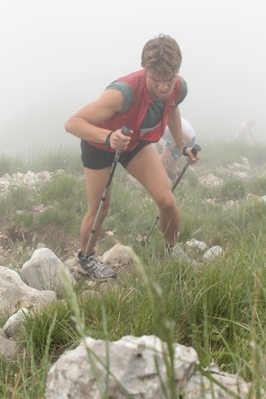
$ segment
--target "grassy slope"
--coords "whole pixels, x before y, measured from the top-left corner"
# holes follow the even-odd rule
[[[103,253],[118,241],[133,248],[137,256],[136,263],[122,273],[118,283],[119,290],[102,290],[96,285],[95,290],[100,290],[101,295],[90,296],[89,300],[81,294],[86,286],[81,282],[76,289],[77,302],[84,321],[84,333],[96,338],[116,340],[127,334],[135,335],[156,334],[167,342],[176,342],[195,347],[203,367],[214,361],[221,370],[239,374],[259,387],[265,387],[265,375],[266,281],[265,272],[266,204],[259,201],[260,196],[266,195],[266,177],[264,159],[265,147],[237,146],[232,143],[202,143],[202,159],[195,168],[189,168],[175,192],[176,199],[181,211],[182,222],[180,236],[182,245],[193,237],[206,243],[210,247],[218,244],[224,251],[223,256],[195,267],[181,261],[164,257],[164,245],[159,226],[155,227],[148,245],[143,247],[136,240],[139,234],[147,233],[158,211],[144,190],[138,186],[133,189],[126,173],[119,166],[115,175],[111,208],[102,230],[103,237],[98,252]],[[48,228],[78,241],[80,223],[87,207],[79,155],[69,149],[63,151],[55,149],[48,153],[24,160],[1,157],[0,162],[0,172],[4,173],[64,169],[69,175],[59,175],[38,190],[12,189],[6,198],[0,198],[0,218],[18,230],[41,232]],[[46,374],[50,364],[66,349],[77,345],[79,338],[72,315],[77,311],[70,299],[50,305],[27,319],[24,331],[20,339],[28,349],[29,355],[24,359],[19,358],[16,362],[0,364],[0,388],[1,398],[42,398]],[[250,160],[251,171],[244,180],[224,170],[235,162],[242,163],[242,156]],[[8,259],[8,265],[29,259],[22,234],[20,242],[9,242],[15,259]],[[223,178],[224,184],[220,186],[204,186],[199,183],[200,178],[209,174]],[[33,215],[32,206],[38,202],[53,207],[38,215]],[[238,205],[226,211],[223,206],[231,198]],[[189,256],[202,263],[202,253],[192,252]],[[114,231],[114,237],[104,237],[104,231]],[[6,319],[6,315],[2,315],[2,326]],[[16,209],[24,210],[17,216]],[[39,382],[38,386],[33,382],[36,377]]]

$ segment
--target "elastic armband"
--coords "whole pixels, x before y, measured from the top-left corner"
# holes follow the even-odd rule
[[[105,141],[105,145],[109,150],[110,146],[110,138],[111,136],[114,131],[111,131],[107,136]]]
[[[183,150],[183,154],[184,156],[188,156],[187,152],[186,154],[187,146],[184,146]]]

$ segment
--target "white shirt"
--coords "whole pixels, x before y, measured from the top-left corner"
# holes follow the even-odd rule
[[[248,121],[244,121],[239,127],[236,134],[236,138],[240,139],[244,139],[247,135],[249,133],[250,127],[247,125]],[[240,136],[240,130],[242,134]],[[244,126],[244,130],[243,128]]]
[[[182,117],[181,118],[181,124],[182,128],[191,138],[195,137],[195,133],[194,129],[189,122]],[[174,141],[168,126],[167,126],[164,134],[162,138],[168,142],[166,143],[172,144]]]

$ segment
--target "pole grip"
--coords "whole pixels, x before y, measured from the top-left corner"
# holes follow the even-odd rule
[[[194,156],[196,156],[198,151],[201,151],[201,147],[197,144],[195,144],[192,149],[192,152]],[[188,156],[188,155],[186,151],[187,150],[187,146],[184,146],[183,150],[183,154],[184,156]]]
[[[124,126],[121,128],[121,132],[125,135],[130,135],[130,128],[126,126]]]
[[[192,149],[192,152],[195,157],[197,154],[197,152],[201,151],[201,149],[200,145],[196,144],[195,144]]]

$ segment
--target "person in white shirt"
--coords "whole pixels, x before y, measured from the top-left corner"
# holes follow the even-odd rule
[[[257,140],[254,135],[252,129],[255,125],[256,123],[255,119],[252,118],[247,121],[244,121],[239,127],[236,134],[236,140],[245,141],[246,141],[246,139],[249,135],[254,141],[258,141]]]
[[[168,176],[173,182],[176,178],[178,173],[178,164],[179,160],[182,155],[176,146],[168,126],[167,126],[164,134],[161,138],[166,142],[164,147],[159,141],[155,144]],[[194,129],[190,123],[185,119],[181,116],[181,121],[183,141],[185,146],[193,147],[196,138]]]

